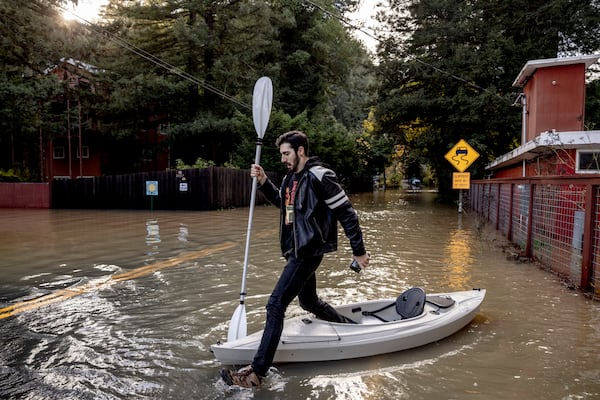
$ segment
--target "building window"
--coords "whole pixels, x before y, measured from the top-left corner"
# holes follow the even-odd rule
[[[89,158],[89,146],[81,146],[81,151],[81,152],[83,156],[82,158]],[[77,158],[80,158],[80,153],[79,155],[80,150],[78,147],[77,150]]]
[[[62,146],[57,146],[53,148],[53,158],[56,159],[64,159],[65,157],[65,148]]]
[[[577,150],[576,161],[576,173],[600,173],[600,150]]]

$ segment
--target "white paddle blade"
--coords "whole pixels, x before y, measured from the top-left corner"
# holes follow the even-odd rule
[[[253,122],[258,136],[261,140],[264,137],[269,121],[272,106],[273,90],[271,78],[266,77],[261,77],[256,81],[254,88],[252,100]]]
[[[230,342],[238,339],[247,336],[247,324],[246,313],[244,304],[240,304],[235,311],[231,319],[229,327],[228,336],[228,342]]]

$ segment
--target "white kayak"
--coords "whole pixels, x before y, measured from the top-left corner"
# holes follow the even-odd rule
[[[421,289],[413,288],[407,291],[418,289],[425,300],[421,306],[414,316],[403,317],[400,302],[402,295],[395,299],[374,300],[335,307],[338,312],[356,323],[341,323],[324,321],[309,315],[299,316],[285,320],[282,335],[274,360],[275,364],[280,363],[326,361],[358,358],[410,349],[438,341],[455,333],[471,322],[477,314],[486,293],[485,289],[445,293],[425,294]],[[211,348],[217,360],[226,365],[236,365],[247,364],[251,362],[262,338],[262,330],[242,338],[229,342],[214,344]]]

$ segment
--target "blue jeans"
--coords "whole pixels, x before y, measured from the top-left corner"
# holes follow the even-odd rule
[[[316,317],[324,320],[336,322],[345,322],[344,317],[340,316],[332,307],[317,296],[315,272],[324,256],[308,257],[297,259],[292,255],[288,257],[287,262],[276,285],[273,290],[266,306],[266,323],[261,342],[252,363],[253,370],[260,376],[265,376],[272,362],[280,340],[283,328],[286,308],[296,296],[302,308],[316,315]]]

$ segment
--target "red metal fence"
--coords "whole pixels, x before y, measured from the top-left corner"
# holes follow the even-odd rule
[[[592,293],[594,297],[600,297],[600,179],[583,176],[551,178],[535,177],[527,178],[472,181],[468,198],[468,206],[520,248],[524,255],[535,259],[575,286]]]
[[[49,208],[51,205],[51,194],[50,185],[47,183],[16,183],[0,182],[0,208]]]

